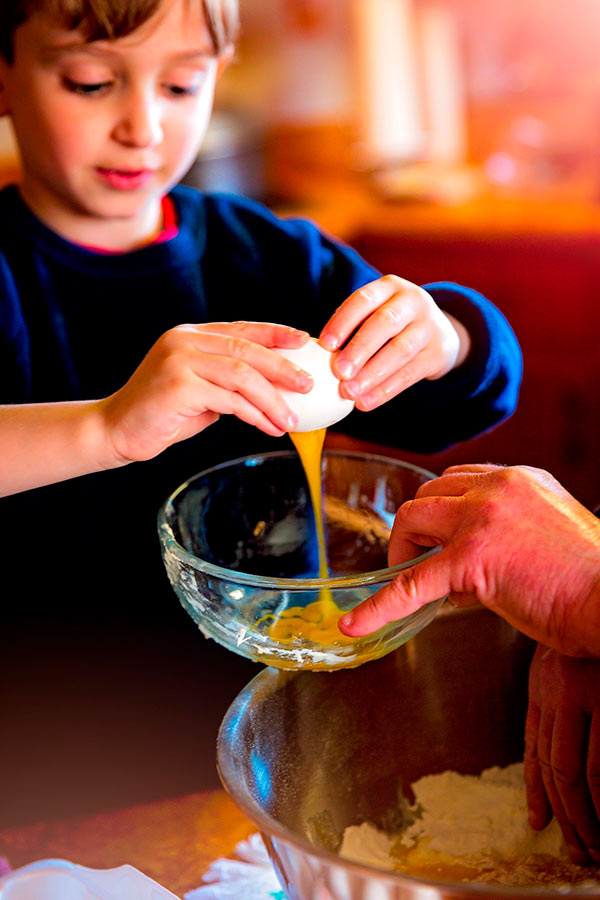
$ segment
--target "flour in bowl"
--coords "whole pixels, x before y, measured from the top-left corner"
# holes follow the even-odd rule
[[[557,821],[553,820],[547,828],[539,833],[529,826],[522,762],[503,768],[490,768],[478,775],[464,775],[451,771],[423,777],[412,785],[416,803],[410,808],[415,820],[398,835],[387,835],[367,823],[345,829],[340,855],[361,863],[435,880],[467,882],[474,881],[518,886],[548,884],[600,884],[600,871],[594,867],[582,868],[571,864]]]

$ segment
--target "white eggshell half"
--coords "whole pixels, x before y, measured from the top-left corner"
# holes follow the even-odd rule
[[[289,407],[298,417],[297,432],[305,432],[327,427],[339,421],[351,412],[355,402],[340,395],[340,382],[331,369],[333,354],[324,348],[314,339],[310,339],[302,348],[286,349],[276,348],[276,352],[288,359],[311,375],[314,383],[310,393],[304,394],[284,389],[279,390]]]

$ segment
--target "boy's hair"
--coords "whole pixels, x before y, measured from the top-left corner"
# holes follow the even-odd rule
[[[152,16],[161,4],[160,0],[84,0],[0,0],[0,52],[11,65],[13,61],[13,48],[12,39],[15,29],[26,21],[36,12],[43,11],[63,21],[68,30],[81,29],[86,41],[109,40],[125,36],[134,31]],[[189,3],[201,1],[215,53],[219,54],[236,39],[238,27],[238,0],[185,0]]]

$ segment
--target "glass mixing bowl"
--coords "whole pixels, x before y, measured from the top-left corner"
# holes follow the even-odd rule
[[[392,581],[400,570],[433,554],[437,548],[395,567],[387,567],[387,543],[397,508],[406,500],[413,498],[419,486],[435,476],[427,471],[396,459],[360,452],[324,452],[322,460],[323,500],[329,578],[320,578],[314,515],[304,471],[297,453],[292,450],[240,458],[208,469],[185,482],[169,497],[159,512],[158,524],[162,553],[169,579],[181,603],[203,633],[234,652],[264,664],[287,669],[332,669],[353,667],[386,654],[408,640],[430,622],[443,602],[442,598],[366,637],[349,639],[334,626],[338,617]],[[324,608],[333,613],[333,625],[318,639],[310,628],[307,634],[274,634],[274,622],[281,624],[289,615],[316,621]]]

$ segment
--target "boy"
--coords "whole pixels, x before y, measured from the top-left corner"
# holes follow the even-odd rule
[[[311,388],[306,376],[271,353],[271,346],[299,346],[311,332],[331,349],[342,348],[336,363],[345,391],[368,416],[353,413],[343,428],[368,429],[369,439],[400,443],[408,449],[432,451],[491,427],[515,409],[522,359],[514,335],[498,310],[474,292],[444,283],[424,290],[393,276],[382,277],[355,254],[302,221],[282,222],[254,202],[174,187],[194,159],[208,124],[216,78],[232,54],[236,17],[232,0],[3,0],[1,13],[0,113],[11,116],[22,158],[22,183],[0,192],[0,403],[5,440],[3,458],[17,475],[3,487],[5,494],[77,474],[85,477],[4,499],[4,614],[14,634],[53,636],[56,657],[64,653],[67,671],[76,670],[68,632],[90,653],[79,661],[79,677],[86,690],[102,674],[90,660],[101,641],[139,642],[141,632],[160,635],[152,653],[167,653],[190,627],[169,591],[156,546],[154,515],[163,498],[182,480],[213,463],[268,447],[267,436],[279,436],[294,426],[276,387]],[[235,662],[203,647],[232,669]],[[285,321],[292,330],[267,324]],[[144,458],[144,466],[123,465]],[[2,661],[10,673],[10,653]]]

